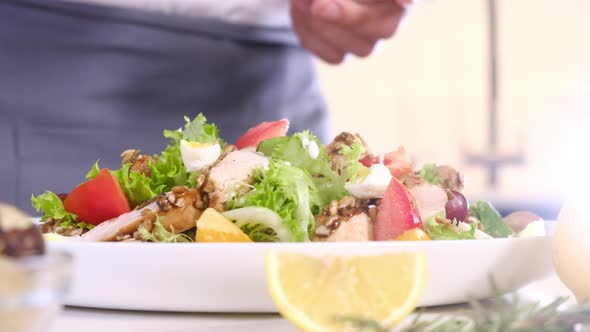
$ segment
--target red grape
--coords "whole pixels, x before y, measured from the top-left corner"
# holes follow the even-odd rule
[[[450,190],[454,197],[447,202],[445,206],[446,218],[451,220],[455,219],[459,221],[466,221],[467,218],[469,205],[464,195],[459,192],[454,190]]]

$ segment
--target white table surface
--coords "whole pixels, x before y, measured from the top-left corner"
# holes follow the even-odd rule
[[[185,332],[208,331],[238,331],[245,332],[298,331],[289,322],[283,319],[279,315],[267,314],[200,314],[136,312],[109,310],[101,310],[67,307],[61,314],[50,328],[49,332],[152,332]],[[575,303],[570,291],[562,284],[556,276],[530,284],[519,291],[523,300],[548,302],[559,296],[570,296],[570,303]],[[428,308],[426,312],[433,315],[450,313],[467,309],[466,305],[454,305],[432,308]]]

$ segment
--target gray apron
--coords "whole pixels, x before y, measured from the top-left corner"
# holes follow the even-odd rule
[[[291,132],[309,128],[325,142],[328,138],[328,120],[310,55],[298,46],[295,35],[289,30],[232,25],[210,20],[170,16],[135,10],[42,0],[1,0],[0,5],[0,169],[0,201],[12,203],[30,212],[30,196],[44,191],[67,192],[83,180],[92,163],[99,158],[103,167],[119,168],[121,151],[130,148],[139,148],[145,153],[159,153],[167,143],[162,134],[162,129],[174,129],[182,125],[184,115],[193,116],[201,112],[220,127],[221,136],[232,142],[249,127],[261,121],[287,118],[291,120]]]

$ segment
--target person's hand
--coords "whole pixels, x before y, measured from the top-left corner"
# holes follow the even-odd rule
[[[397,30],[407,10],[407,6],[413,3],[413,0],[291,0],[291,16],[294,29],[298,36],[302,46],[326,62],[333,64],[341,63],[348,53],[363,57],[370,55],[379,40],[392,37]]]

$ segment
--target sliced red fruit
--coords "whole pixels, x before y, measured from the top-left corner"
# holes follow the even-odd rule
[[[116,178],[111,175],[108,169],[102,169],[98,175],[94,178],[77,186],[66,198],[64,202],[64,206],[65,210],[78,216],[78,220],[94,225],[97,225],[104,221],[112,219],[130,211],[130,206]]]
[[[385,241],[395,239],[407,231],[417,227],[422,228],[422,222],[410,196],[403,184],[393,177],[385,192],[377,211],[377,215],[373,227],[375,240],[380,241]]]
[[[413,167],[411,159],[404,147],[400,147],[396,150],[383,155],[371,157],[367,156],[359,161],[365,166],[369,167],[374,164],[383,163],[390,171],[393,177],[400,179],[407,175],[411,174],[413,171]]]
[[[400,146],[398,150],[388,153],[383,156],[383,161],[384,165],[388,167],[390,171],[393,176],[399,179],[403,177],[412,173],[413,169],[412,161],[410,157],[405,148]]]
[[[285,119],[280,120],[271,122],[263,122],[258,125],[253,127],[249,129],[236,141],[235,145],[240,149],[251,147],[256,147],[261,142],[265,140],[286,135],[289,127],[289,120]]]

